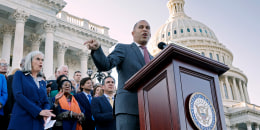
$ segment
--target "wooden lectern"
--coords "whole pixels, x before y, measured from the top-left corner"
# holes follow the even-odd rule
[[[225,65],[219,62],[203,56],[198,53],[183,47],[176,45],[170,44],[153,59],[150,63],[145,66],[127,81],[124,88],[130,91],[137,91],[138,93],[139,116],[140,122],[140,130],[192,130],[197,129],[191,118],[189,111],[189,99],[191,95],[196,92],[200,92],[206,95],[214,107],[216,115],[216,124],[214,129],[217,130],[226,129],[225,120],[219,84],[218,76],[230,69]]]

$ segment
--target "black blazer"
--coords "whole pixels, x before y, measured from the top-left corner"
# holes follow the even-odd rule
[[[91,105],[91,110],[93,114],[96,124],[96,130],[116,130],[116,121],[114,117],[113,119],[113,111],[112,107],[109,102],[107,98],[103,95],[104,96],[97,97],[92,100]]]

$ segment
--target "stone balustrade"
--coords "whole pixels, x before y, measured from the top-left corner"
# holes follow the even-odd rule
[[[85,19],[74,16],[64,11],[62,11],[60,12],[55,16],[59,19],[61,19],[61,20],[69,23],[83,28],[86,29],[96,32],[101,34],[108,35],[108,30],[110,29],[104,26],[101,26],[91,22]]]

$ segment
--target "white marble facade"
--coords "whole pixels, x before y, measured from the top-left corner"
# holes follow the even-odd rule
[[[199,52],[203,55],[212,59],[216,60],[229,66],[231,69],[219,77],[220,89],[223,103],[226,122],[227,129],[231,129],[248,130],[254,129],[258,130],[260,123],[260,107],[252,104],[251,103],[249,98],[247,82],[248,80],[246,76],[240,69],[233,66],[233,55],[231,51],[223,44],[219,42],[213,31],[208,27],[200,22],[194,20],[186,15],[184,11],[184,0],[168,0],[167,6],[169,10],[170,15],[167,21],[158,29],[156,33],[151,39],[148,45],[148,49],[154,56],[160,51],[156,45],[160,42],[170,43],[175,42],[190,48]]]
[[[47,78],[54,74],[54,70],[61,65],[68,65],[69,69],[69,77],[72,78],[74,71],[79,70],[81,71],[83,76],[86,76],[87,67],[96,70],[89,54],[90,53],[84,45],[82,44],[87,40],[91,38],[96,38],[102,45],[106,54],[108,54],[108,49],[118,41],[109,37],[109,28],[107,27],[95,24],[86,19],[81,18],[72,15],[66,12],[62,11],[66,4],[65,0],[0,0],[0,44],[0,50],[1,58],[5,58],[10,64],[9,70],[19,67],[21,59],[30,52],[35,50],[39,50],[45,54],[45,61],[43,71]]]

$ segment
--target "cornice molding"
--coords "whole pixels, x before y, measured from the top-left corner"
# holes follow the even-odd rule
[[[31,0],[31,1],[41,4],[50,8],[56,10],[56,12],[58,12],[62,10],[66,5],[67,3],[63,0]]]
[[[230,59],[233,63],[233,55],[231,51],[226,48],[225,47],[212,44],[190,44],[192,45],[188,45],[186,46],[194,49],[195,48],[208,49],[206,50],[211,49],[219,51],[222,51],[226,53],[230,56]]]

